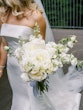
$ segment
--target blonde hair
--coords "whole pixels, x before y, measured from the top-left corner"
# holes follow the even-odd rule
[[[25,13],[25,9],[30,9],[32,11],[37,9],[38,7],[36,3],[32,3],[32,0],[0,0],[0,17],[1,15],[0,20],[0,21],[4,22],[3,21],[2,17],[3,19],[9,12],[13,12],[11,13],[15,16],[18,16]]]

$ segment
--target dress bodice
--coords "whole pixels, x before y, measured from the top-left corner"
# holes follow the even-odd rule
[[[1,31],[1,36],[5,36],[17,38],[18,40],[19,36],[21,36],[25,39],[27,39],[27,37],[31,34],[33,34],[33,29],[30,27],[19,25],[7,24],[3,23],[5,24],[2,24]]]
[[[16,49],[18,46],[19,45],[18,42],[19,37],[20,37],[24,40],[26,41],[31,34],[33,34],[33,29],[30,27],[19,25],[8,24],[4,23],[5,24],[2,24],[0,36],[4,36],[6,40],[7,41],[9,46],[10,46],[14,49]]]

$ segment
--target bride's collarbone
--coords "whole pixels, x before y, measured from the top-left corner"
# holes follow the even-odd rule
[[[5,23],[7,24],[20,25],[29,27],[34,28],[35,24],[36,23],[32,20],[25,20],[27,19],[23,20],[12,20],[14,19],[11,20]]]
[[[7,17],[6,16],[7,20],[6,18],[5,23],[9,24],[20,25],[29,27],[34,28],[35,24],[37,20],[37,16],[35,16],[39,14],[38,13],[34,11],[32,14],[31,12],[29,13],[22,14],[18,16],[15,16],[11,14]]]

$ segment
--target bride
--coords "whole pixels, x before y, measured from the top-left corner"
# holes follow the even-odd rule
[[[11,110],[79,110],[80,97],[81,97],[80,93],[79,93],[83,88],[83,74],[75,70],[75,68],[70,67],[68,72],[65,76],[63,73],[62,69],[57,71],[57,73],[51,76],[49,80],[49,90],[42,95],[38,95],[37,97],[33,95],[33,88],[31,87],[29,82],[24,82],[20,77],[20,76],[22,73],[18,64],[17,59],[13,56],[8,56],[7,59],[7,72],[9,80],[13,93],[13,97]],[[1,26],[1,36],[4,36],[9,46],[13,48],[13,52],[19,46],[18,42],[19,36],[23,36],[23,38],[25,41],[27,40],[29,35],[32,34],[33,34],[33,29],[35,25],[36,21],[37,22],[40,28],[40,32],[43,37],[44,40],[45,38],[46,22],[48,23],[48,22],[46,17],[45,15],[46,21],[42,15],[40,10],[37,6],[36,4],[32,3],[32,1],[30,0],[0,0],[0,15],[1,15],[0,19],[2,23]],[[47,33],[50,32],[46,39],[49,41],[48,36],[50,36],[51,31],[49,27],[47,30]],[[40,1],[35,0],[35,2],[39,3],[39,5],[42,9],[43,8]],[[49,25],[49,24],[46,26],[48,27]],[[52,34],[51,35],[53,38]],[[65,84],[64,82],[65,80]]]

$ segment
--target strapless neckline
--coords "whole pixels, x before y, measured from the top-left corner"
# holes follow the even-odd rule
[[[6,37],[4,36],[9,37],[19,38],[17,37],[22,36],[26,39],[32,34],[33,36],[34,32],[34,29],[28,26],[18,25],[14,24],[16,25],[12,24],[3,23],[1,27],[1,31],[0,36],[3,36]]]
[[[17,27],[22,27],[27,28],[33,30],[33,28],[28,26],[22,25],[13,24],[3,23],[2,26],[5,25]]]

